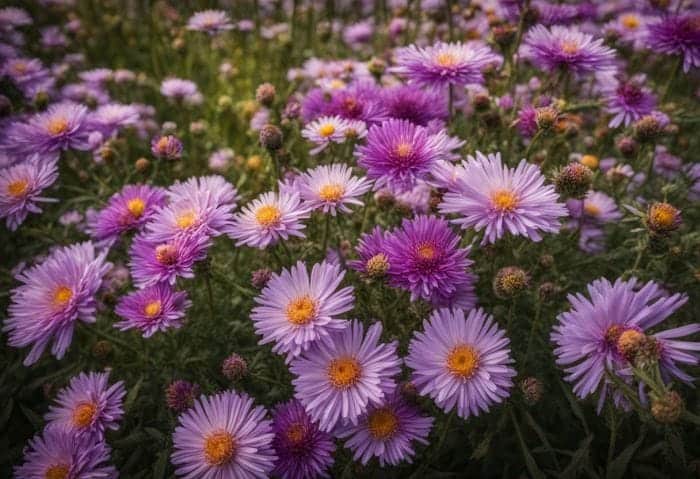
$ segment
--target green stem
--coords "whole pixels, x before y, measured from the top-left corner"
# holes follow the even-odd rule
[[[681,67],[682,61],[682,57],[678,56],[675,61],[675,63],[671,69],[670,68],[670,73],[667,79],[663,88],[663,92],[661,96],[661,104],[665,101],[670,91],[673,82],[678,73],[679,68]]]
[[[531,151],[540,138],[542,134],[543,130],[539,129],[537,132],[528,145],[528,146],[525,152],[524,157],[529,160],[529,158]]]
[[[540,318],[541,314],[541,310],[542,304],[539,295],[536,302],[535,316],[533,321],[531,327],[528,338],[525,357],[523,364],[527,366],[532,350],[535,335]]]
[[[330,228],[330,222],[331,216],[330,214],[326,214],[326,218],[325,223],[323,240],[322,245],[322,252],[324,255],[326,254],[329,236]]]

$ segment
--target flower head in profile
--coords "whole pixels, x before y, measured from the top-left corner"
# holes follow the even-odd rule
[[[178,417],[178,425],[173,434],[173,452],[170,460],[176,467],[176,474],[183,477],[222,478],[235,477],[265,479],[273,469],[276,458],[272,445],[274,437],[271,420],[266,419],[266,410],[261,406],[255,406],[251,397],[244,393],[227,391],[209,396],[203,396],[195,402],[194,406]]]
[[[197,86],[193,81],[189,80],[171,77],[172,78],[167,78],[162,81],[160,89],[161,94],[167,98],[177,102],[183,102],[187,104],[197,104],[201,103],[203,99],[202,95],[199,91]]]
[[[76,321],[91,323],[95,322],[96,303],[96,293],[101,287],[104,275],[109,271],[112,265],[105,260],[106,251],[97,254],[92,243],[86,242],[71,245],[57,249],[43,262],[21,272],[16,278],[23,284],[12,290],[8,316],[5,320],[3,329],[9,336],[8,344],[13,347],[22,348],[31,345],[31,349],[23,364],[30,365],[37,361],[49,343],[53,340],[52,353],[58,360],[63,357],[71,342]]]
[[[337,211],[347,214],[351,213],[349,205],[363,206],[363,202],[357,199],[371,189],[371,183],[362,177],[352,176],[352,169],[344,164],[340,164],[322,165],[308,171],[301,176],[298,182],[298,189],[306,205],[313,209],[317,209],[335,216]]]
[[[658,22],[649,23],[647,27],[647,43],[651,50],[669,55],[681,55],[683,63],[683,71],[687,73],[693,67],[700,67],[700,17],[696,13],[688,15],[672,15],[661,17]]]
[[[144,337],[148,338],[158,331],[165,331],[171,328],[178,328],[182,326],[186,309],[190,307],[192,303],[187,298],[187,292],[178,292],[166,283],[162,282],[133,292],[121,298],[115,308],[116,314],[123,318],[120,322],[115,323],[114,327],[121,330],[137,329],[141,331]]]
[[[447,120],[448,116],[446,97],[440,92],[432,90],[426,90],[416,85],[408,84],[410,85],[398,85],[384,90],[384,101],[389,117],[395,119],[406,120],[418,125],[426,127],[432,124],[440,124]]]
[[[119,424],[124,412],[122,406],[126,392],[123,381],[119,381],[111,385],[109,383],[109,373],[82,373],[72,378],[68,386],[60,391],[57,396],[55,405],[51,406],[45,418],[48,422],[49,427],[55,426],[65,431],[78,435],[91,435],[96,441],[103,440],[106,429],[115,430],[119,428]]]
[[[388,273],[390,265],[386,245],[386,234],[380,226],[376,226],[370,233],[365,233],[361,236],[356,249],[359,259],[348,261],[348,266],[353,269],[367,276],[376,278],[381,277]]]
[[[293,383],[295,390],[295,396],[302,404],[314,422],[318,422],[321,431],[331,431],[342,422],[357,424],[361,415],[365,413],[370,404],[381,404],[385,396],[393,391],[396,386],[394,378],[400,371],[401,361],[396,353],[397,342],[387,343],[379,343],[383,326],[378,321],[368,328],[366,334],[364,326],[356,319],[346,329],[319,339],[303,354],[292,361],[289,369],[295,376]]]
[[[339,317],[353,308],[353,287],[347,287],[338,289],[345,275],[340,266],[324,262],[313,266],[310,273],[305,264],[300,261],[289,269],[283,269],[281,273],[273,275],[259,296],[255,298],[256,306],[252,309],[251,317],[257,334],[262,335],[261,345],[274,341],[273,352],[287,355],[288,361],[307,349],[313,343],[335,331],[345,328],[348,323]]]
[[[208,249],[211,244],[211,239],[206,235],[200,232],[196,234],[176,237],[165,241],[155,241],[142,234],[136,237],[131,244],[129,252],[131,259],[129,264],[134,283],[141,288],[159,283],[174,285],[178,277],[187,278],[194,277],[193,267],[195,263],[206,258]]]
[[[613,116],[607,126],[615,128],[621,125],[627,126],[643,117],[652,113],[656,107],[656,98],[650,89],[644,85],[644,75],[639,75],[626,80],[609,76],[604,76],[602,82],[601,88],[604,94],[606,105],[606,111]]]
[[[346,141],[346,130],[348,125],[348,121],[338,116],[321,116],[306,125],[300,135],[316,145],[315,147],[310,150],[310,154],[315,155],[322,151],[332,143],[342,143]]]
[[[614,222],[622,218],[622,214],[618,208],[617,204],[614,199],[604,193],[592,190],[588,192],[583,200],[570,200],[566,203],[573,218],[579,219],[586,223],[598,225]]]
[[[187,30],[204,32],[213,35],[229,30],[233,29],[233,25],[226,11],[209,9],[197,12],[190,17],[187,24]]]
[[[276,477],[283,477],[291,479],[310,479],[318,477],[329,477],[329,469],[334,462],[333,455],[335,448],[333,438],[329,433],[321,431],[316,423],[314,423],[299,401],[293,400],[276,406],[273,416],[273,429],[275,436],[273,442],[273,447],[278,457],[272,474]]]
[[[154,137],[151,142],[151,151],[155,157],[170,160],[176,160],[181,158],[183,147],[182,143],[175,135],[163,135]]]
[[[22,162],[0,170],[0,219],[5,218],[7,229],[14,231],[23,223],[29,213],[41,213],[42,211],[38,204],[44,202],[54,202],[58,200],[42,196],[44,190],[54,184],[58,177],[57,158],[42,158],[37,155],[33,156]]]
[[[488,411],[492,405],[500,403],[509,396],[516,372],[513,368],[508,339],[490,315],[479,308],[471,310],[466,318],[462,310],[439,309],[423,322],[423,332],[416,332],[410,343],[406,364],[413,371],[411,379],[421,395],[429,395],[446,413],[456,408],[457,415],[465,419]]]
[[[458,178],[453,188],[445,194],[439,208],[442,214],[456,213],[461,217],[451,221],[465,228],[471,227],[478,231],[485,230],[483,243],[492,243],[507,233],[524,236],[534,241],[542,240],[540,232],[555,233],[560,230],[560,219],[568,214],[565,205],[558,202],[558,197],[553,186],[544,184],[545,179],[538,167],[523,159],[514,170],[502,164],[500,153],[485,155],[478,152],[476,158],[470,156],[468,162],[464,164],[464,174]]]
[[[438,88],[450,85],[463,86],[471,84],[484,84],[484,71],[491,67],[499,65],[502,61],[502,57],[494,52],[484,44],[476,41],[467,43],[448,43],[440,42],[428,47],[420,47],[413,45],[396,51],[396,65],[391,71],[403,76],[409,80],[423,86]]]

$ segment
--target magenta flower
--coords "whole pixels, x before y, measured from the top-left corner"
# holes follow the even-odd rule
[[[683,71],[687,73],[693,67],[700,67],[700,23],[696,12],[690,15],[672,15],[663,17],[657,22],[649,23],[647,27],[647,43],[651,50],[669,55],[681,55],[683,62]]]
[[[0,219],[5,218],[8,230],[14,231],[23,223],[29,213],[41,213],[42,211],[38,204],[44,202],[54,202],[58,200],[42,196],[43,190],[53,185],[58,177],[57,158],[42,158],[37,155],[34,155],[22,162],[0,170]]]
[[[167,283],[162,282],[128,294],[121,298],[115,308],[115,313],[124,319],[114,324],[115,328],[122,330],[137,329],[142,332],[143,337],[147,338],[159,331],[166,331],[171,328],[178,328],[182,326],[185,312],[192,304],[187,298],[187,292],[174,291]]]
[[[193,268],[195,263],[206,258],[208,249],[211,244],[211,239],[206,235],[201,233],[197,234],[176,237],[170,240],[162,242],[150,240],[147,236],[139,235],[133,240],[129,252],[131,259],[129,264],[134,283],[141,288],[163,282],[174,286],[177,277],[188,278],[194,278]]]

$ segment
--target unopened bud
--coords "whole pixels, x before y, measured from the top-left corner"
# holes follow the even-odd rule
[[[282,147],[283,141],[283,136],[281,130],[276,126],[271,124],[267,124],[262,127],[259,134],[259,140],[261,145],[265,148],[270,151],[274,151],[278,150]]]
[[[661,397],[656,398],[652,400],[651,409],[652,416],[659,422],[663,424],[671,424],[677,422],[684,410],[684,402],[680,395],[674,391],[668,391]]]
[[[247,362],[240,355],[233,353],[222,362],[222,374],[231,381],[235,381],[239,380],[245,376],[248,369]]]
[[[264,288],[272,276],[272,271],[268,268],[264,268],[253,271],[251,277],[251,283],[255,288],[260,289]]]
[[[646,220],[646,225],[652,233],[663,235],[675,230],[681,225],[681,215],[680,211],[668,203],[661,202],[663,203],[653,203],[648,210]]]
[[[527,377],[521,381],[520,388],[526,403],[529,405],[533,405],[539,402],[542,397],[544,389],[543,384],[540,380],[534,377]]]
[[[580,163],[571,163],[558,171],[554,179],[555,188],[557,192],[566,197],[580,199],[584,197],[591,185],[593,178],[593,173],[590,168]]]
[[[274,103],[276,95],[276,90],[274,86],[270,83],[263,83],[256,88],[256,93],[255,97],[257,102],[264,106],[269,107]]]
[[[559,116],[559,112],[556,108],[549,106],[544,106],[536,109],[535,119],[538,129],[543,130],[549,130],[555,125],[557,120]]]
[[[512,298],[523,292],[528,287],[530,278],[526,272],[520,268],[511,266],[502,268],[495,275],[493,283],[493,290],[496,296],[502,299]]]
[[[616,144],[618,150],[624,157],[629,158],[634,157],[637,153],[639,148],[637,143],[634,138],[625,136],[619,139]]]

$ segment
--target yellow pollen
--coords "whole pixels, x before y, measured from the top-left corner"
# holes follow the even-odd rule
[[[423,260],[431,260],[435,258],[437,253],[435,248],[432,244],[428,243],[422,243],[416,248],[416,253],[419,258]]]
[[[219,432],[216,432],[206,437],[204,445],[204,454],[207,462],[211,465],[221,466],[229,462],[235,453],[236,447],[235,441],[232,435],[224,430]]]
[[[563,52],[569,55],[572,55],[578,53],[579,49],[579,47],[577,43],[572,41],[564,41],[561,47]]]
[[[155,249],[155,256],[157,261],[162,264],[173,264],[176,260],[176,252],[175,247],[169,244],[160,244]]]
[[[611,325],[606,331],[605,335],[605,339],[608,343],[615,344],[621,335],[623,331],[621,327],[617,325]]]
[[[583,208],[585,213],[590,216],[596,217],[600,215],[601,211],[599,207],[591,202],[586,201],[584,202],[584,206]]]
[[[281,211],[276,206],[272,205],[266,205],[261,207],[256,211],[255,215],[256,219],[261,226],[266,227],[270,227],[278,225],[280,221],[281,217]]]
[[[26,63],[22,61],[17,61],[12,67],[12,68],[16,74],[23,74],[27,71],[28,67]]]
[[[398,419],[395,413],[386,407],[381,409],[378,409],[369,414],[368,421],[368,428],[371,435],[376,439],[382,440],[390,438],[396,431],[398,427]]]
[[[196,213],[192,210],[188,210],[179,214],[176,218],[176,224],[178,228],[182,229],[186,229],[191,227],[195,223],[196,219]]]
[[[616,344],[618,351],[624,356],[628,358],[634,355],[634,351],[637,349],[644,337],[644,334],[634,329],[627,329],[618,336]]]
[[[25,179],[20,179],[9,183],[7,189],[9,195],[16,198],[21,196],[25,194],[28,190],[29,182]]]
[[[478,366],[479,360],[477,352],[472,347],[465,345],[458,345],[448,355],[446,361],[446,366],[450,373],[459,378],[464,379],[468,379],[472,377]]]
[[[492,200],[494,208],[500,211],[504,212],[508,212],[512,211],[516,208],[518,203],[518,199],[516,195],[512,192],[507,190],[499,190],[492,194]]]
[[[66,305],[71,299],[73,295],[72,291],[68,286],[63,285],[57,288],[54,292],[53,297],[53,304],[58,307],[62,307]]]
[[[326,138],[329,137],[335,133],[336,129],[334,125],[330,123],[325,123],[318,128],[318,132],[321,136]]]
[[[332,89],[341,89],[345,87],[346,83],[343,81],[339,79],[333,79],[329,84],[329,88]]]
[[[454,66],[457,62],[455,55],[450,52],[443,52],[438,54],[436,58],[436,62],[439,66],[446,67],[450,67]]]
[[[57,117],[50,120],[47,125],[47,130],[50,134],[56,136],[65,133],[68,128],[68,121],[63,117]]]
[[[316,314],[316,305],[314,300],[308,296],[302,296],[291,301],[286,308],[286,315],[289,322],[295,325],[304,325],[313,320]]]
[[[44,479],[67,479],[70,469],[69,465],[65,464],[56,464],[50,466],[46,471],[44,475]]]
[[[652,206],[650,212],[650,219],[656,228],[670,228],[675,222],[677,210],[672,206],[666,203],[659,203]]]
[[[162,304],[160,300],[155,300],[148,302],[144,308],[144,313],[147,317],[152,318],[160,314],[162,309]]]
[[[292,423],[289,427],[285,432],[286,437],[288,441],[294,445],[300,444],[304,439],[306,437],[307,431],[306,427],[301,423]]]
[[[160,138],[156,144],[156,149],[159,151],[164,151],[166,150],[168,145],[168,141],[169,141],[167,136],[164,136]]]
[[[130,213],[136,218],[138,218],[142,215],[145,210],[145,203],[142,199],[138,198],[133,198],[127,202],[127,208]]]
[[[395,152],[398,157],[404,158],[408,157],[412,152],[412,145],[408,143],[403,142],[398,144],[395,148]]]
[[[80,428],[85,428],[91,424],[95,416],[97,409],[96,403],[91,402],[80,403],[75,409],[72,416],[72,421],[74,426]]]
[[[597,156],[593,155],[583,155],[580,160],[580,163],[587,167],[591,169],[595,169],[597,168],[599,164],[599,160]]]
[[[639,18],[635,15],[631,14],[621,16],[621,24],[626,28],[631,30],[635,30],[640,26],[640,22]]]
[[[332,202],[336,202],[340,200],[345,192],[343,186],[339,184],[326,184],[321,188],[319,192],[319,196],[323,201]]]
[[[360,378],[362,370],[360,365],[356,359],[352,357],[343,357],[331,360],[327,371],[328,377],[332,385],[337,389],[347,389],[355,384]]]

